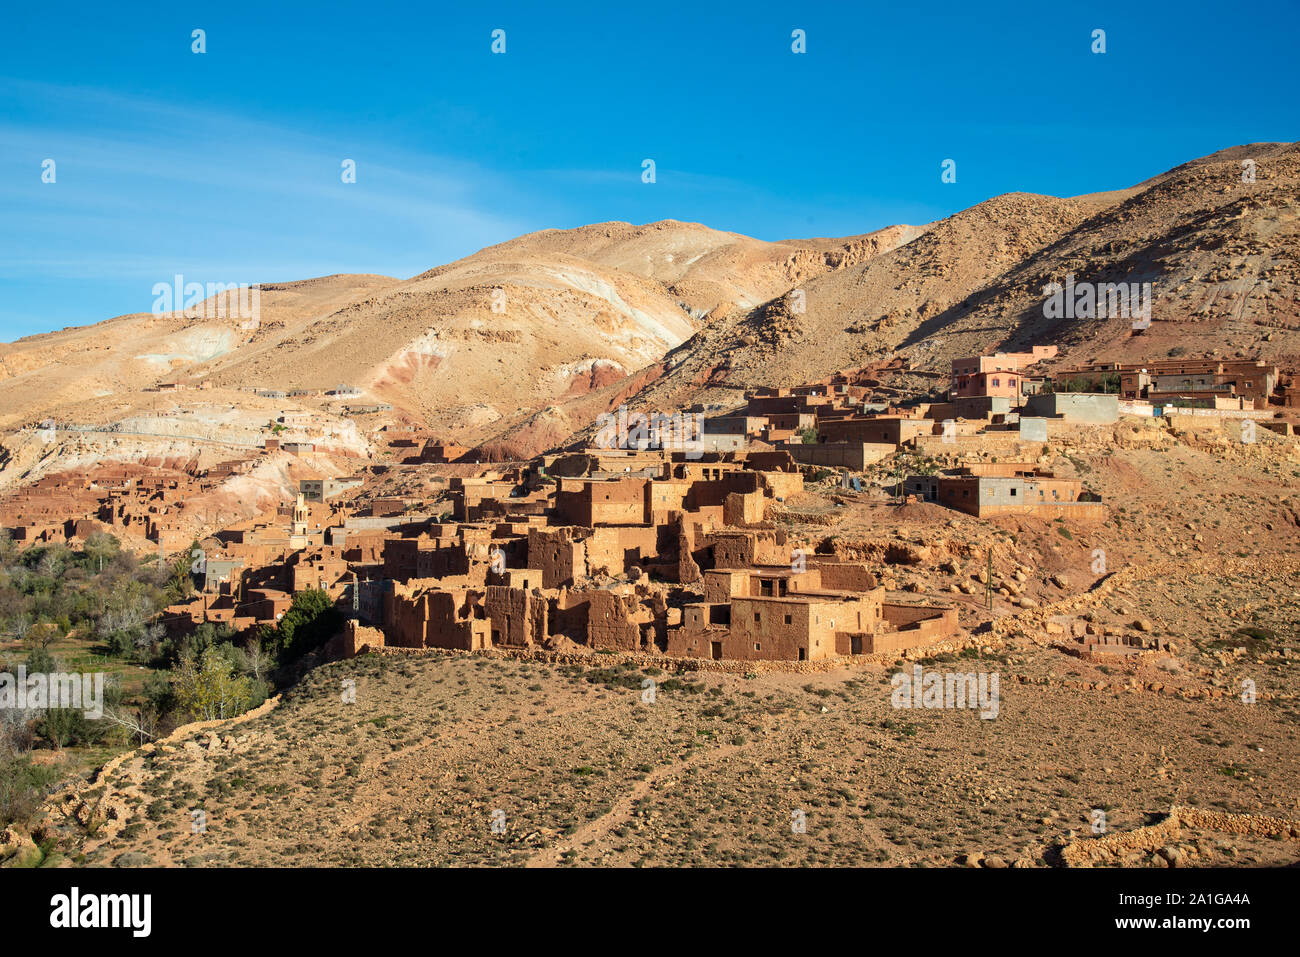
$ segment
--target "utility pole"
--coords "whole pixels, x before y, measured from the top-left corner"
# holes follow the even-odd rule
[[[987,550],[986,590],[986,598],[987,608],[991,613],[993,609],[993,589],[992,584],[993,570],[991,546]]]

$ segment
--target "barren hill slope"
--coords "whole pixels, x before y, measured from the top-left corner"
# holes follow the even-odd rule
[[[902,352],[938,386],[953,357],[1037,343],[1061,344],[1064,362],[1163,353],[1172,347],[1280,358],[1300,353],[1300,226],[1300,145],[1258,144],[1227,150],[1186,164],[1129,189],[1063,199],[1025,194],[1001,195],[932,225],[920,238],[855,267],[821,276],[803,285],[805,311],[800,313],[792,296],[780,296],[745,315],[712,325],[667,359],[671,371],[637,399],[648,406],[673,405],[701,393],[722,400],[756,384],[795,384]],[[1045,287],[1071,275],[1079,282],[1152,283],[1152,326],[1135,342],[1130,317],[1048,319],[1044,313]],[[1242,159],[1255,159],[1256,181],[1242,182]]]
[[[358,403],[391,403],[394,417],[422,424],[468,444],[490,439],[553,405],[621,380],[687,340],[708,320],[764,302],[799,281],[875,254],[915,233],[910,227],[837,242],[768,243],[694,224],[667,222],[638,226],[614,223],[529,234],[404,281],[377,276],[340,276],[262,287],[260,322],[250,323],[230,309],[219,315],[210,299],[197,319],[179,312],[125,316],[96,326],[68,329],[0,347],[0,426],[14,427],[46,418],[104,424],[158,405],[152,386],[177,379],[204,380],[217,388],[211,396],[187,393],[187,407],[256,390],[325,390],[344,383],[364,390]]]
[[[1017,347],[1033,342],[1057,342],[1072,362],[1163,354],[1169,349],[1279,358],[1300,353],[1300,144],[1256,144],[1226,150],[1184,165],[1133,188],[1060,241],[1037,252],[974,296],[968,307],[954,308],[914,331],[908,345],[941,335],[946,339],[945,359],[990,340],[985,328],[999,326],[1005,337],[995,344]],[[1066,280],[1094,283],[1151,283],[1151,327],[1135,337],[1130,317],[1048,318],[1043,307],[1046,284]],[[1243,159],[1255,162],[1255,182],[1243,182]]]
[[[199,312],[215,318],[191,318],[180,312],[129,314],[87,326],[69,328],[0,345],[0,429],[47,417],[102,422],[109,409],[125,402],[129,407],[133,395],[158,383],[209,370],[231,355],[249,356],[272,348],[293,335],[311,318],[399,281],[387,277],[362,275],[338,275],[300,282],[262,285],[260,298],[261,323],[254,329],[236,315],[238,303],[228,296],[210,299]],[[224,307],[224,316],[218,316],[217,306]]]

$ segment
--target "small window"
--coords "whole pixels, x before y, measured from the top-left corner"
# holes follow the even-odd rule
[[[761,649],[761,644],[757,642],[754,645],[754,650],[756,651],[760,651]]]
[[[792,615],[787,613],[784,617],[784,624],[788,625],[792,624]]]
[[[760,623],[760,613],[756,612],[754,614],[754,619],[755,623]]]

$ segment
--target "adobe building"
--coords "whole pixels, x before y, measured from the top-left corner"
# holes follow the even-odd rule
[[[896,449],[910,442],[918,436],[934,434],[938,431],[937,423],[930,419],[899,416],[862,416],[818,421],[818,440],[828,442],[850,442],[884,444]]]
[[[809,444],[789,444],[781,447],[799,464],[836,469],[842,468],[862,472],[869,466],[896,453],[897,447],[891,444],[855,442],[821,442]]]
[[[810,563],[801,572],[784,565],[743,569],[715,569],[705,573],[704,601],[685,605],[682,626],[668,629],[668,654],[711,659],[813,661],[838,656],[892,652],[941,641],[957,632],[957,609],[945,605],[901,604],[889,600],[864,565],[853,563]]]
[[[436,464],[450,464],[465,460],[470,453],[470,449],[453,443],[440,440],[429,440],[424,444],[419,457],[420,462]]]
[[[1253,405],[1238,408],[1265,408],[1283,384],[1284,378],[1278,366],[1256,359],[1186,358],[1149,359],[1138,363],[1099,363],[1057,370],[1053,377],[1057,388],[1074,387],[1085,383],[1097,388],[1105,383],[1118,384],[1119,394],[1126,399],[1137,400],[1144,399],[1157,403],[1163,400],[1213,398],[1218,397],[1249,400]]]
[[[428,581],[407,585],[399,583],[385,596],[383,621],[386,644],[394,647],[417,648],[440,648],[469,651],[491,648],[491,626],[483,600],[485,591],[449,579]]]

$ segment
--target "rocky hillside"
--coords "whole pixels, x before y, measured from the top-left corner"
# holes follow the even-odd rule
[[[1289,360],[1300,353],[1300,230],[1296,212],[1300,195],[1300,145],[1257,144],[1221,151],[1127,189],[1066,199],[1026,194],[1001,195],[932,225],[917,239],[853,267],[814,278],[801,287],[803,312],[797,296],[784,295],[708,328],[668,358],[671,370],[640,398],[646,405],[673,404],[701,391],[723,400],[754,384],[807,381],[846,367],[862,366],[900,353],[939,385],[953,357],[1038,343],[1060,344],[1063,363],[1162,354],[1173,348]],[[1044,308],[1048,283],[1064,283],[1070,275],[1079,283],[1150,283],[1151,327],[1135,337],[1131,317],[1048,318]],[[1243,182],[1243,160],[1254,160],[1255,182]]]

